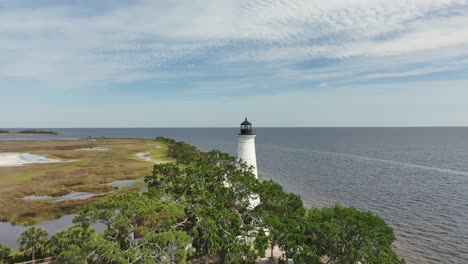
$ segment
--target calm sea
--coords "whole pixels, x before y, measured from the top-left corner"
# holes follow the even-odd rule
[[[288,191],[299,194],[307,206],[316,207],[340,204],[371,211],[382,217],[394,228],[397,238],[395,249],[410,263],[468,263],[468,128],[256,128],[259,178],[264,179],[272,179],[281,184]],[[205,150],[218,149],[234,154],[236,150],[237,128],[203,128],[189,129],[135,128],[123,129],[53,129],[62,135],[43,138],[81,138],[91,136],[153,138],[157,136],[165,136],[188,142]],[[5,229],[10,228],[7,224],[2,224],[3,234],[7,233]],[[9,239],[0,236],[0,243]],[[0,140],[8,139],[0,136]]]

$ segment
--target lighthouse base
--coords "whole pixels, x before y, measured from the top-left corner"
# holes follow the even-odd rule
[[[239,135],[238,138],[237,157],[244,161],[249,165],[253,166],[254,167],[253,172],[256,178],[258,179],[257,165],[256,159],[255,142],[255,135]]]

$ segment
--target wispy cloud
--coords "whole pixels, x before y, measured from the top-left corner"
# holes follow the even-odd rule
[[[318,1],[295,0],[285,1],[213,1],[198,0],[194,1],[141,1],[108,9],[99,14],[86,15],[87,6],[71,6],[19,7],[7,8],[0,11],[1,49],[0,57],[7,67],[2,67],[1,76],[8,77],[55,78],[59,76],[82,75],[78,80],[121,80],[123,73],[130,73],[138,78],[147,78],[152,67],[162,67],[168,63],[176,64],[194,56],[205,60],[231,62],[236,59],[270,62],[281,60],[293,62],[315,58],[344,58],[360,56],[391,56],[421,51],[433,51],[444,47],[468,47],[468,10],[467,1],[460,0],[416,1],[340,1],[336,0]],[[209,52],[214,48],[216,53]]]
[[[60,2],[56,1],[26,1],[0,0],[0,90],[16,88],[29,90],[32,85],[52,90],[121,87],[132,89],[138,87],[181,95],[219,96],[225,98],[249,93],[261,96],[269,92],[279,93],[317,89],[346,87],[358,83],[380,84],[410,78],[413,83],[435,74],[448,73],[446,78],[468,69],[468,0],[357,0],[353,1],[333,0],[232,0],[152,1],[148,0]]]

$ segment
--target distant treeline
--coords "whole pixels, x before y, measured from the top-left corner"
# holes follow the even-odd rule
[[[54,135],[58,135],[58,133],[53,131],[39,130],[22,130],[17,133],[24,134],[43,134]]]
[[[194,146],[191,145],[184,142],[178,142],[173,139],[168,138],[164,137],[157,137],[156,140],[166,143],[168,147],[167,155],[172,158],[176,159],[179,163],[183,164],[187,164],[197,158],[201,156],[201,151]]]
[[[6,130],[1,130],[0,128],[0,134],[16,133],[23,134],[41,134],[54,135],[58,135],[58,133],[53,131],[39,130],[22,130],[17,132],[13,132]]]

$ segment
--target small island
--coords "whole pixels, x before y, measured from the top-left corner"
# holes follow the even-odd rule
[[[1,129],[0,130],[0,136],[28,136],[32,135],[41,136],[51,136],[58,135],[60,134],[54,131],[43,130],[31,129],[16,131],[12,131]]]
[[[54,131],[40,130],[22,130],[16,133],[23,134],[37,134],[54,135],[58,135],[58,133]]]

